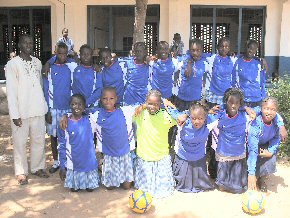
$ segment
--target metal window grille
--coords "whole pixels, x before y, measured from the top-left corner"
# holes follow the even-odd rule
[[[262,25],[258,24],[249,24],[248,37],[250,39],[252,39],[258,42],[259,46],[258,50],[256,54],[258,56],[262,55],[261,54],[262,35]]]

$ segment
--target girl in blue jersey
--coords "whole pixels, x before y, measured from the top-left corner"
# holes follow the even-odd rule
[[[266,81],[266,71],[263,67],[261,61],[255,57],[258,47],[258,43],[254,40],[248,40],[246,43],[246,51],[245,55],[239,58],[236,62],[233,70],[232,77],[232,86],[239,88],[243,91],[245,98],[245,105],[253,108],[260,106],[261,101],[266,95],[265,83]]]
[[[216,124],[217,120],[213,117],[208,114],[208,110],[206,105],[200,102],[196,102],[190,106],[189,112],[190,116],[185,122],[182,128],[180,128],[178,134],[175,147],[176,153],[174,162],[173,167],[173,171],[174,177],[177,183],[175,188],[179,191],[184,192],[195,192],[193,193],[214,189],[214,185],[210,179],[207,173],[206,160],[205,148],[209,133],[213,128]],[[177,110],[171,109],[169,107],[168,112],[175,120],[179,114]]]
[[[111,50],[109,48],[105,48],[100,50],[101,62],[103,66],[102,69],[102,78],[103,86],[106,87],[113,87],[116,89],[117,97],[117,103],[118,105],[122,105],[124,92],[124,79],[123,79],[126,74],[126,70],[124,67],[124,63],[118,61],[113,59],[111,54]]]
[[[218,163],[217,168],[217,174],[216,183],[220,190],[235,193],[241,193],[246,190],[247,182],[246,146],[246,134],[250,118],[245,111],[239,110],[242,105],[243,107],[244,98],[241,90],[234,88],[230,88],[225,92],[224,101],[226,109],[222,110],[217,116],[218,122],[217,129],[213,129],[213,141],[217,141],[217,146],[215,155]]]
[[[219,105],[223,103],[223,97],[226,90],[231,87],[231,77],[234,64],[237,59],[227,55],[230,53],[230,40],[224,37],[219,39],[217,46],[218,54],[214,54],[206,60],[210,63],[212,69],[211,74],[208,74],[206,88],[206,100],[208,101],[209,107],[213,107],[215,105]]]
[[[276,158],[279,146],[280,146],[279,125],[275,119],[277,113],[278,105],[277,100],[271,97],[267,97],[262,101],[261,110],[262,114],[257,117],[255,121],[251,124],[249,133],[248,138],[248,153],[249,151],[248,160],[248,189],[257,190],[257,185],[260,190],[267,193],[267,186],[265,181],[268,175],[276,172]]]
[[[125,81],[124,103],[126,105],[131,105],[142,104],[145,102],[146,98],[146,94],[148,93],[148,89],[150,89],[149,76],[149,65],[145,63],[146,57],[146,47],[144,42],[136,42],[134,45],[133,53],[134,51],[134,57],[132,58],[124,59],[125,62],[126,60],[127,73],[125,77],[126,83]]]
[[[69,111],[69,102],[71,95],[72,72],[66,64],[67,56],[67,47],[65,43],[59,43],[56,47],[56,61],[50,66],[50,70],[48,74],[48,77],[44,77],[44,92],[45,98],[47,102],[49,110],[45,117],[47,124],[47,134],[50,135],[51,143],[52,155],[54,160],[54,164],[49,170],[50,173],[55,173],[59,168],[58,154],[57,147],[57,134],[59,121],[61,116]]]
[[[87,103],[86,107],[91,107],[96,106],[98,105],[98,101],[100,97],[102,88],[103,87],[102,82],[101,74],[97,73],[92,65],[92,55],[93,51],[92,50],[88,45],[85,44],[80,47],[80,65],[75,68],[73,75],[73,79],[72,90],[73,94],[82,94],[85,98]]]
[[[173,62],[173,60],[169,55],[169,44],[165,41],[161,41],[157,43],[157,51],[156,49],[157,57],[158,59],[150,62],[150,66],[152,67],[152,71],[151,82],[152,89],[160,91],[162,95],[162,98],[164,98],[168,99],[172,101],[174,85],[174,73],[178,70],[177,67],[177,60]]]
[[[211,70],[209,65],[204,57],[202,57],[203,45],[203,41],[199,39],[190,40],[189,49],[190,55],[183,61],[184,63],[181,69],[180,81],[180,85],[177,98],[176,105],[179,110],[182,111],[189,109],[191,103],[201,100],[202,96],[203,76]]]
[[[74,94],[70,99],[70,106],[72,113],[69,117],[67,121],[67,126],[65,130],[59,129],[59,146],[60,172],[59,174],[62,181],[65,179],[64,187],[70,188],[74,192],[81,190],[85,190],[90,192],[99,187],[98,182],[98,165],[96,157],[94,144],[93,139],[93,123],[88,116],[83,114],[86,104],[85,97],[79,94]]]

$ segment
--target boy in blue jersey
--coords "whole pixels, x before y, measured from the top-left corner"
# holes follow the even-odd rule
[[[239,88],[242,90],[245,97],[245,105],[253,108],[260,106],[261,101],[266,95],[265,83],[266,81],[266,71],[267,70],[263,69],[261,61],[254,57],[258,48],[258,43],[254,40],[248,40],[246,44],[246,51],[245,55],[241,57],[236,61],[232,74],[232,86]]]
[[[178,70],[177,61],[173,61],[173,60],[169,55],[169,44],[165,41],[160,41],[157,45],[157,57],[158,59],[149,63],[152,68],[151,85],[152,89],[160,91],[162,95],[162,98],[164,98],[168,99],[172,101],[173,94],[174,84],[174,73]]]
[[[70,107],[72,112],[67,121],[67,127],[63,130],[58,128],[59,142],[60,176],[61,180],[65,180],[64,187],[70,188],[72,192],[76,192],[80,190],[85,190],[90,192],[99,187],[98,164],[96,157],[95,149],[93,139],[93,133],[95,130],[94,122],[90,118],[90,117],[84,114],[86,102],[84,97],[80,94],[75,94],[70,99]]]
[[[176,104],[177,108],[181,111],[188,110],[191,104],[202,99],[202,93],[203,79],[204,75],[208,73],[211,69],[209,65],[204,57],[202,57],[203,46],[203,42],[199,39],[190,40],[189,49],[189,54],[183,62],[183,65],[181,69],[179,89]]]
[[[145,63],[146,55],[146,47],[144,42],[138,42],[134,44],[134,56],[133,58],[129,58],[123,59],[125,61],[127,69],[127,73],[125,77],[125,83],[124,100],[124,104],[126,105],[130,105],[143,104],[146,100],[146,94],[148,93],[148,89],[150,89],[149,77],[150,73],[149,71],[149,67],[150,66]]]
[[[102,75],[102,79],[103,87],[113,87],[116,89],[117,97],[117,103],[118,105],[122,105],[124,92],[124,79],[123,79],[126,74],[126,70],[124,66],[125,64],[124,62],[122,63],[117,60],[112,59],[111,50],[108,48],[103,48],[105,49],[101,49],[100,53],[102,65],[103,65],[101,75]]]
[[[92,55],[93,51],[92,50],[88,45],[85,44],[80,47],[80,65],[75,68],[73,75],[73,79],[72,90],[73,94],[81,94],[85,97],[86,101],[86,108],[96,106],[98,105],[98,101],[101,95],[101,91],[103,87],[101,75],[100,73],[97,73],[92,65]]]
[[[57,145],[57,131],[60,117],[64,114],[68,112],[69,108],[69,102],[71,95],[72,72],[66,64],[67,56],[67,47],[65,43],[58,43],[56,50],[56,59],[55,63],[51,65],[50,70],[48,77],[44,77],[44,92],[45,98],[47,102],[49,110],[46,115],[47,129],[47,134],[50,135],[51,141],[51,146],[54,163],[52,167],[49,170],[50,173],[55,173],[59,168],[58,156]]]

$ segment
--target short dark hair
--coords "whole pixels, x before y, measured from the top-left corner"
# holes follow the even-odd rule
[[[102,91],[102,97],[104,93],[104,92],[109,91],[110,92],[114,92],[117,96],[116,89],[115,87],[107,86],[103,88]]]
[[[20,34],[19,40],[19,44],[23,42],[24,40],[24,38],[29,38],[33,39],[33,37],[31,35],[27,34],[22,34],[21,36]]]
[[[86,107],[86,101],[85,97],[81,94],[73,94],[70,98],[69,104],[71,104],[73,98],[77,98],[81,100]]]
[[[276,98],[269,96],[271,97],[267,97],[262,100],[261,105],[262,106],[270,101],[275,104],[277,111],[279,107],[278,100]]]
[[[222,47],[224,42],[228,42],[230,45],[230,39],[226,37],[223,37],[218,40],[217,48]]]
[[[101,48],[99,52],[100,56],[102,53],[109,53],[111,56],[111,52],[112,52],[110,48],[106,47],[105,48]]]
[[[206,116],[208,114],[209,108],[206,102],[204,101],[198,101],[196,102],[191,104],[189,108],[190,113],[191,112],[196,109],[198,108],[202,108],[200,109],[204,110]]]
[[[240,89],[236,88],[230,88],[226,90],[224,94],[223,101],[224,103],[228,103],[227,102],[230,96],[235,96],[239,98],[240,100],[240,105],[243,106],[244,104],[244,95],[242,91]]]
[[[93,52],[92,48],[87,44],[83,44],[80,48],[80,53],[83,49],[87,49],[91,50],[91,54]]]
[[[60,48],[62,48],[68,50],[68,49],[67,45],[63,42],[58,42],[56,46],[56,50]]]
[[[189,44],[190,46],[194,44],[200,45],[203,49],[203,41],[201,39],[195,38],[190,40],[189,39]]]
[[[256,45],[257,49],[259,46],[259,45],[257,41],[253,39],[250,39],[246,41],[246,48],[247,48],[251,45],[253,44]]]
[[[159,98],[159,99],[161,103],[161,99],[162,95],[160,91],[152,89],[152,90],[149,91],[146,97],[146,101],[150,96],[154,96]]]

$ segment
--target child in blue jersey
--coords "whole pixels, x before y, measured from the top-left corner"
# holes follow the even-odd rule
[[[276,99],[271,97],[267,97],[262,101],[261,110],[262,114],[257,117],[255,121],[251,124],[248,137],[248,153],[249,151],[248,160],[248,189],[257,190],[257,184],[259,189],[263,192],[267,192],[267,186],[265,181],[268,175],[276,172],[276,158],[279,146],[280,146],[279,125],[274,118],[277,116],[278,103]]]
[[[204,74],[208,73],[211,69],[205,58],[202,57],[203,45],[203,41],[199,39],[195,39],[190,41],[189,50],[190,55],[183,61],[184,63],[181,69],[180,81],[180,85],[177,98],[176,104],[177,108],[181,111],[188,110],[191,104],[202,99],[202,92],[203,78]]]
[[[246,146],[246,135],[250,119],[250,118],[245,111],[239,110],[241,106],[243,106],[244,99],[241,90],[234,88],[230,88],[225,92],[224,101],[226,109],[223,110],[217,115],[218,121],[217,129],[213,129],[213,140],[218,142],[215,154],[217,162],[218,162],[216,183],[220,190],[235,193],[241,193],[246,190],[247,182]]]
[[[103,66],[102,71],[102,77],[103,87],[113,87],[116,89],[117,97],[117,103],[118,105],[122,105],[124,92],[124,79],[123,79],[126,74],[126,70],[124,67],[124,63],[118,62],[120,61],[112,59],[111,51],[109,48],[105,48],[100,50],[101,61]]]
[[[67,126],[65,130],[59,129],[59,148],[60,170],[59,174],[62,181],[65,179],[64,187],[70,188],[74,192],[81,190],[85,190],[90,192],[99,187],[98,182],[98,163],[96,157],[94,144],[93,140],[94,124],[90,119],[89,116],[83,114],[86,104],[85,98],[80,94],[74,94],[70,99],[70,106],[72,113],[67,121]]]
[[[85,44],[80,47],[80,65],[75,68],[73,75],[73,79],[72,90],[73,94],[82,94],[85,98],[87,103],[86,107],[91,107],[96,106],[98,105],[98,101],[101,95],[101,91],[103,86],[102,81],[101,74],[97,73],[92,65],[92,55],[93,51],[92,50],[88,45]]]
[[[215,105],[219,105],[223,103],[223,98],[224,94],[227,89],[231,88],[231,81],[232,72],[236,58],[229,56],[228,55],[230,51],[230,40],[224,37],[219,39],[217,46],[218,54],[214,54],[206,60],[210,63],[212,69],[210,74],[208,74],[206,88],[206,100],[208,101],[209,107],[213,107]]]
[[[127,73],[125,77],[125,81],[124,104],[127,105],[131,105],[142,104],[145,102],[146,98],[146,94],[148,93],[148,89],[150,89],[149,76],[150,75],[149,70],[149,65],[145,63],[146,57],[146,47],[144,42],[138,42],[134,44],[134,56],[133,58],[123,59],[126,61]]]
[[[155,61],[151,61],[150,64],[151,68],[152,67],[151,85],[152,89],[160,91],[162,95],[162,98],[164,98],[168,99],[172,101],[174,85],[174,73],[178,70],[177,61],[173,62],[173,60],[169,55],[169,44],[165,41],[160,41],[157,45],[157,58],[159,58]]]
[[[69,111],[69,102],[71,95],[72,72],[66,64],[67,56],[67,47],[65,43],[59,43],[56,48],[56,59],[55,63],[51,65],[50,70],[48,77],[44,77],[44,93],[48,106],[49,110],[46,115],[47,129],[47,134],[50,135],[52,153],[54,161],[53,166],[49,170],[50,173],[55,173],[59,168],[58,156],[57,145],[57,133],[59,121],[61,116]]]
[[[173,171],[174,177],[177,183],[175,188],[179,191],[184,192],[192,192],[194,193],[214,189],[214,185],[210,179],[207,173],[205,148],[209,133],[213,128],[216,125],[217,121],[215,118],[208,114],[208,109],[205,104],[200,102],[196,102],[190,106],[189,113],[190,111],[190,117],[186,119],[185,123],[182,128],[179,128],[179,130],[175,146],[176,153],[174,162],[173,167]],[[175,119],[177,119],[178,111],[170,108],[168,108],[169,114]]]
[[[245,98],[245,105],[253,108],[260,106],[261,101],[266,95],[265,83],[266,81],[266,71],[267,70],[263,69],[261,61],[255,57],[258,47],[258,43],[254,40],[248,40],[246,43],[246,51],[245,55],[241,57],[236,61],[232,74],[232,86],[239,88],[243,91]]]

